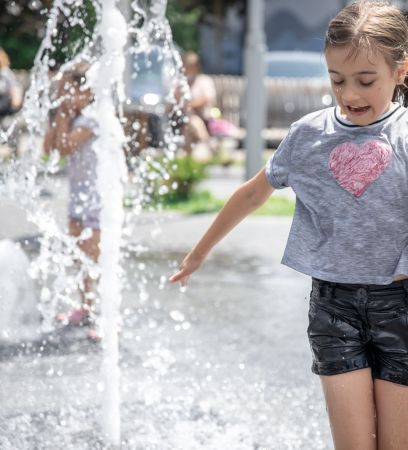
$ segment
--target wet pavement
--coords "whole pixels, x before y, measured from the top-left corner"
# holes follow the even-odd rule
[[[164,281],[213,219],[214,215],[188,216],[155,213],[142,215],[138,220],[137,232],[132,238],[134,248],[147,247],[148,251],[133,253],[126,263],[129,281],[122,304],[123,327],[120,339],[122,390],[122,448],[132,450],[202,449],[227,450],[332,450],[326,415],[318,378],[310,372],[311,358],[306,335],[309,279],[281,265],[280,260],[290,225],[290,219],[252,216],[241,224],[212,252],[203,268],[192,277],[189,289],[185,293]],[[23,347],[3,344],[0,348],[0,450],[106,449],[99,423],[100,390],[99,373],[101,358],[100,344],[86,340],[84,330],[64,329],[50,334],[42,342],[34,341]],[[7,228],[7,219],[0,231],[1,238],[34,233],[27,224]],[[2,216],[11,218],[9,205],[3,206]]]

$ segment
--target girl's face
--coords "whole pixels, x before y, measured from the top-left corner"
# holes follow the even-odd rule
[[[334,94],[344,116],[356,125],[364,126],[374,122],[390,108],[395,85],[403,83],[405,76],[405,64],[400,64],[395,69],[390,66],[381,52],[374,52],[363,49],[350,57],[350,46],[328,47],[325,53],[329,73]]]

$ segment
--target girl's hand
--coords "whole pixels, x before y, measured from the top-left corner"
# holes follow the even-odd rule
[[[169,278],[170,283],[175,283],[180,281],[182,287],[185,287],[187,285],[190,275],[198,269],[201,265],[204,259],[205,258],[195,256],[193,253],[189,253],[184,259],[181,264],[178,272]]]

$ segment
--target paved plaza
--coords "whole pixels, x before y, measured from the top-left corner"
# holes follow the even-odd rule
[[[211,254],[201,271],[194,275],[186,292],[165,282],[178,263],[214,218],[213,214],[193,216],[154,213],[141,215],[131,241],[134,248],[145,248],[127,261],[125,268],[129,276],[122,303],[123,327],[120,338],[122,395],[122,448],[128,450],[206,449],[213,450],[332,450],[326,415],[318,378],[310,372],[311,356],[306,337],[309,279],[281,265],[280,261],[290,226],[290,218],[252,216],[237,227]],[[80,330],[72,330],[41,342],[26,343],[25,347],[4,344],[0,348],[0,450],[107,449],[99,423],[101,392],[98,382],[101,358],[100,345],[88,341]],[[0,239],[35,235],[35,230],[25,221],[24,213],[4,201],[0,208],[1,216]],[[240,176],[229,171],[217,180],[217,175],[206,182],[206,186],[220,194],[229,194],[240,181]],[[55,197],[55,209],[64,221],[64,203]]]

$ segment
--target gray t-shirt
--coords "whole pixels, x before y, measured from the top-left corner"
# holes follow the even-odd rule
[[[274,188],[292,187],[296,195],[296,207],[293,221],[282,263],[298,271],[324,280],[343,283],[386,284],[391,283],[395,275],[408,273],[408,109],[398,105],[374,123],[363,127],[350,124],[341,118],[337,106],[309,114],[293,124],[288,134],[266,166],[266,177]]]

